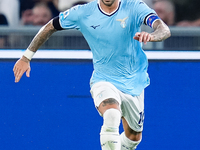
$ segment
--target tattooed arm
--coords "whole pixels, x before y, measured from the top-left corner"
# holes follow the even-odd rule
[[[53,23],[53,21],[52,20],[49,22],[41,28],[34,38],[30,44],[28,48],[29,49],[34,52],[36,52],[41,45],[47,40],[48,40],[51,35],[56,31],[58,31],[54,28]]]
[[[53,20],[52,20],[47,23],[47,24],[42,27],[33,39],[28,48],[31,52],[36,52],[41,45],[55,32],[58,31],[54,28],[53,24]],[[13,70],[15,78],[15,82],[19,82],[19,81],[24,73],[26,72],[26,76],[29,77],[30,75],[30,69],[31,71],[30,65],[30,61],[27,57],[23,56],[15,63]]]
[[[154,32],[150,34],[152,35],[152,37],[150,41],[153,42],[163,41],[164,40],[171,36],[170,30],[169,29],[167,25],[161,20],[156,20],[153,25]]]
[[[137,32],[134,37],[134,39],[139,41],[140,42],[144,42],[145,45],[148,42],[157,42],[162,41],[166,39],[171,36],[171,35],[170,31],[168,27],[163,21],[159,19],[160,20],[156,20],[153,25],[154,32],[150,33],[144,32]]]

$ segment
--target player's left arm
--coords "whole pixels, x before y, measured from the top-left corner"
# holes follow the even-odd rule
[[[164,40],[170,37],[171,35],[171,33],[169,27],[160,19],[159,19],[155,21],[153,25],[154,32],[150,33],[151,37],[150,41],[153,42],[163,41]]]
[[[169,27],[159,18],[158,18],[151,23],[151,26],[154,30],[154,32],[150,33],[146,32],[142,31],[144,32],[137,32],[134,37],[134,39],[140,41],[138,42],[143,42],[145,44],[148,42],[155,42],[162,41],[166,39],[171,36],[171,33]]]

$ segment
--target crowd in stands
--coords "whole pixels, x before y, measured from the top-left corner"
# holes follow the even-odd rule
[[[84,4],[94,0],[0,0],[0,25],[3,26],[15,27],[32,26],[41,26],[47,23],[51,19],[59,15],[59,12],[64,11],[78,4]],[[200,27],[200,10],[199,8],[200,4],[200,0],[143,0],[149,7],[155,10],[158,15],[168,26],[191,27],[191,26]],[[0,35],[0,48],[4,47],[9,39],[5,35]]]
[[[7,25],[13,27],[21,26],[26,25],[40,26],[45,24],[52,18],[58,15],[60,11],[63,11],[75,5],[80,4],[84,4],[93,0],[0,0],[0,25]],[[200,26],[200,8],[199,10],[200,0],[143,0],[147,5],[155,10],[160,18],[169,26]]]
[[[152,8],[156,11],[158,15],[167,25],[172,26],[185,26],[183,27],[192,26],[200,26],[200,8],[199,10],[200,1],[198,0],[154,0],[153,2],[153,6]]]
[[[0,25],[7,25],[11,27],[16,27],[25,25],[40,26],[44,25],[45,24],[51,19],[56,16],[58,16],[60,11],[63,11],[77,4],[83,4],[91,1],[93,0],[0,0]]]
[[[8,26],[14,28],[22,27],[27,26],[41,26],[45,25],[48,21],[57,16],[58,16],[61,11],[64,11],[78,4],[84,4],[89,2],[93,0],[0,0],[0,26]],[[16,43],[21,44],[19,43],[24,42],[26,37],[15,34],[10,34],[9,36],[5,35],[0,35],[0,48],[4,48],[9,45],[12,46]]]

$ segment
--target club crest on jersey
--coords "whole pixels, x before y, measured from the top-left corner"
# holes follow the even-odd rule
[[[126,27],[126,22],[125,21],[129,18],[127,17],[123,19],[115,19],[120,22],[121,27],[124,28]]]

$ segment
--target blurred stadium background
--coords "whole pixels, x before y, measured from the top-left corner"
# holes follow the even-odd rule
[[[180,51],[187,50],[200,50],[200,28],[198,27],[170,27],[171,33],[172,31],[172,36],[168,39],[163,42],[149,43],[143,47],[146,50],[182,50]],[[2,38],[5,42],[0,45],[0,48],[5,49],[26,49],[32,39],[38,31],[40,27],[33,26],[29,27],[30,26],[25,26],[14,28],[13,28],[6,26],[1,26],[0,29],[0,41]],[[76,30],[70,30],[68,31],[61,31],[54,33],[50,39],[40,48],[43,49],[59,49],[84,50],[88,50],[89,48],[84,38],[80,32]],[[143,30],[151,32],[151,28],[143,26]]]
[[[75,30],[57,32],[42,46],[38,52],[39,55],[32,60],[31,65],[32,69],[30,78],[23,77],[19,83],[14,83],[14,76],[12,70],[15,62],[21,55],[39,29],[38,27],[28,27],[16,28],[0,27],[0,39],[3,39],[0,51],[0,85],[1,97],[0,114],[0,150],[43,150],[47,149],[54,150],[100,150],[99,133],[102,123],[102,119],[98,114],[93,105],[93,101],[89,92],[89,80],[93,69],[91,57],[89,48],[81,33]],[[149,75],[151,79],[151,84],[145,91],[145,122],[142,143],[138,146],[138,150],[173,150],[182,149],[199,150],[200,118],[199,120],[200,108],[200,92],[199,88],[200,82],[199,78],[200,70],[200,28],[196,27],[191,28],[171,27],[172,37],[163,42],[151,43],[143,46],[149,58]],[[46,59],[44,54],[61,51],[60,57],[55,57],[54,53]],[[72,51],[72,57],[62,56],[67,53]],[[86,54],[89,57],[84,57],[82,53]],[[75,57],[80,52],[81,56]],[[122,131],[122,127],[120,127],[120,132]],[[17,51],[18,53],[13,57]]]

